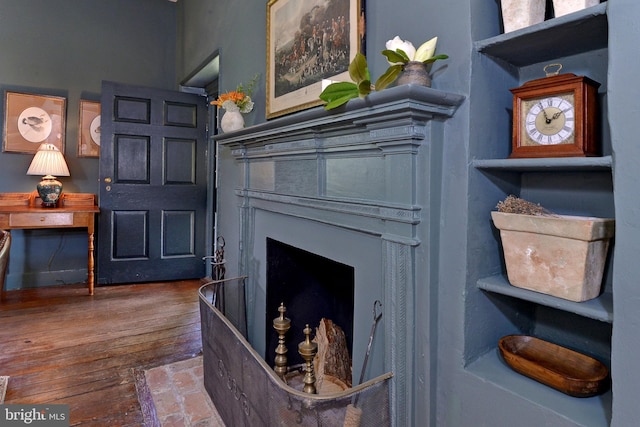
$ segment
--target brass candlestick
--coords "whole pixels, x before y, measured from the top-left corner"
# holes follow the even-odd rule
[[[298,347],[299,353],[306,362],[306,372],[303,381],[305,385],[303,391],[310,394],[316,394],[315,381],[316,381],[313,364],[313,360],[317,352],[318,345],[310,340],[311,329],[307,323],[304,331],[305,337],[305,341],[300,343]]]
[[[278,334],[278,344],[275,351],[276,355],[274,362],[275,363],[274,370],[280,377],[284,379],[284,377],[287,372],[287,358],[286,354],[288,350],[285,345],[285,334],[290,328],[291,320],[283,316],[286,311],[284,304],[282,302],[278,310],[281,315],[273,320],[273,326]]]

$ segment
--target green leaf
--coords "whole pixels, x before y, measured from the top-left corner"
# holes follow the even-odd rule
[[[356,53],[356,54],[349,66],[349,73],[351,78],[355,83],[359,83],[365,80],[370,80],[370,76],[367,63],[365,56],[360,53]]]
[[[336,82],[338,83],[333,83],[326,87],[319,96],[323,101],[327,102],[324,109],[329,110],[335,108],[347,102],[351,99],[356,98],[359,96],[358,86],[354,83],[350,82]]]
[[[403,66],[402,64],[397,64],[389,67],[384,74],[379,77],[375,84],[375,90],[378,91],[385,89],[388,85],[394,82],[402,70]]]
[[[408,62],[408,58],[406,54],[399,49],[398,48],[398,52],[390,50],[387,49],[382,51],[382,53],[387,59],[390,63],[404,63]],[[403,57],[399,52],[402,52],[404,55]]]
[[[371,83],[369,79],[361,81],[358,85],[358,92],[361,97],[368,95],[371,91]]]
[[[444,59],[448,59],[448,55],[444,54],[439,54],[441,55],[436,55],[424,61],[423,62],[423,63],[428,64],[436,61],[437,60]]]
[[[333,83],[326,87],[319,96],[323,101],[330,102],[335,99],[340,98],[346,95],[353,94],[358,97],[358,88],[356,84],[351,82],[336,82],[338,83]]]
[[[324,105],[325,110],[329,110],[335,108],[336,108],[346,103],[350,100],[358,97],[357,91],[338,98],[334,99],[326,104]]]
[[[403,59],[402,63],[403,62],[406,63],[412,60],[408,57],[408,55],[403,50],[398,48],[397,50],[396,48],[396,53],[402,57]]]

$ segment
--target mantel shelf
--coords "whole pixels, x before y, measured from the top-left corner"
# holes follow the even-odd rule
[[[524,289],[513,286],[509,283],[505,276],[501,275],[496,275],[478,280],[477,284],[480,289],[532,302],[600,321],[608,323],[613,323],[613,302],[611,294],[605,293],[597,298],[579,303]]]
[[[403,124],[412,123],[423,123],[436,118],[447,118],[452,117],[465,98],[464,96],[412,84],[406,84],[372,93],[363,98],[352,99],[344,106],[328,111],[321,107],[317,107],[278,118],[233,132],[217,135],[213,138],[220,144],[233,146],[262,145],[270,144],[274,140],[314,138],[320,133],[337,130],[346,135],[350,129],[371,127],[380,128],[382,122]]]

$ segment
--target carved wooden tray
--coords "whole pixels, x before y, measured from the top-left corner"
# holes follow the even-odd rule
[[[583,354],[555,344],[531,336],[521,335],[510,335],[499,339],[499,349],[502,356],[508,365],[517,372],[571,396],[578,397],[587,397],[596,395],[606,391],[609,385],[609,375],[607,367],[599,361]]]

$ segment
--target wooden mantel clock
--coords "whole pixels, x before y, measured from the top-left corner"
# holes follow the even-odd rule
[[[542,157],[579,157],[599,155],[597,136],[598,126],[597,95],[598,83],[584,76],[577,76],[571,73],[559,74],[561,64],[551,64],[544,67],[548,77],[530,81],[517,88],[511,89],[513,95],[513,137],[511,158]],[[547,69],[553,66],[558,67],[556,72],[548,73]]]

